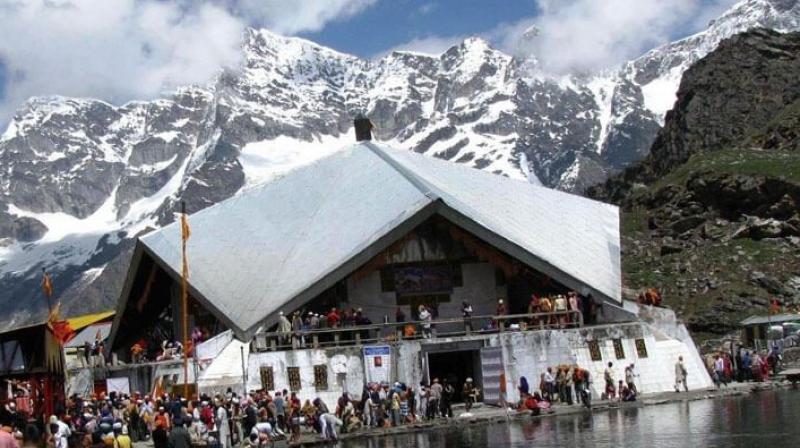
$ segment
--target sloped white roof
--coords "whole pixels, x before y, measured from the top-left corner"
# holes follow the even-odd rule
[[[439,213],[502,250],[572,288],[589,291],[607,300],[621,301],[618,207],[428,157],[367,142],[353,145],[311,164],[297,169],[276,180],[255,187],[189,217],[192,234],[187,247],[192,293],[245,340],[262,324],[270,324],[280,310],[297,308],[367,261],[433,214]],[[181,271],[180,226],[173,224],[140,238],[145,250],[176,276]]]

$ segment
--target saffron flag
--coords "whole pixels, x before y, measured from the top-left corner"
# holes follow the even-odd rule
[[[191,234],[190,228],[188,223],[187,214],[183,213],[181,216],[181,224],[182,238],[184,242],[188,240]]]
[[[53,288],[51,279],[49,275],[46,271],[43,270],[42,288],[44,293],[47,298],[51,297],[53,293]]]
[[[76,333],[74,329],[70,325],[68,321],[64,320],[59,320],[48,323],[52,332],[54,337],[62,347],[68,342],[69,342]]]
[[[61,347],[68,342],[76,333],[68,321],[61,318],[60,315],[60,303],[58,303],[49,313],[47,325],[52,333],[54,338]]]

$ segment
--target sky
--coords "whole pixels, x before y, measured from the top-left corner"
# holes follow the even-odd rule
[[[241,63],[240,43],[243,30],[248,26],[263,27],[281,34],[301,36],[337,50],[367,58],[378,58],[396,49],[438,54],[470,36],[482,36],[498,49],[520,55],[534,55],[545,69],[555,74],[611,68],[654,47],[705,28],[707,22],[731,6],[734,0],[285,0],[0,0],[0,130],[4,129],[17,107],[32,96],[55,95],[98,98],[114,104],[154,98],[182,85],[208,82],[224,67],[234,68]],[[533,24],[540,30],[534,39],[522,38]]]

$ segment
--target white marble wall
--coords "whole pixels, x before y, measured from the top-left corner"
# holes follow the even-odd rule
[[[683,356],[688,373],[688,385],[690,389],[703,389],[712,385],[693,345],[655,334],[647,323],[629,323],[571,330],[552,330],[520,333],[510,332],[468,339],[484,339],[485,346],[502,346],[506,372],[508,399],[512,401],[519,399],[516,387],[521,376],[526,376],[532,388],[538,388],[540,375],[549,366],[564,364],[577,364],[590,370],[593,381],[593,395],[598,398],[604,387],[603,373],[608,362],[612,361],[615,380],[624,379],[624,366],[633,363],[639,376],[636,381],[640,391],[647,393],[672,391],[674,384],[674,366],[678,356]],[[300,367],[302,385],[299,394],[302,399],[320,397],[328,403],[334,403],[343,390],[337,383],[337,371],[345,372],[346,390],[358,398],[365,380],[361,348],[349,347],[338,349],[313,349],[279,352],[250,353],[248,389],[261,388],[259,369],[262,365],[273,365],[276,388],[289,388],[286,367]],[[424,379],[423,344],[455,342],[466,338],[440,338],[432,341],[411,341],[393,346],[392,359],[393,379],[414,386]],[[314,386],[313,365],[327,364],[329,390],[318,392]],[[591,361],[586,340],[597,340],[600,344],[602,361]],[[634,346],[637,338],[645,339],[648,356],[640,359]],[[612,341],[617,338],[622,340],[625,358],[617,360]]]
[[[254,390],[261,389],[260,366],[273,366],[275,388],[280,389],[290,389],[287,374],[287,367],[299,367],[301,378],[301,387],[297,394],[303,400],[319,397],[330,406],[335,406],[338,399],[345,390],[357,397],[361,394],[364,382],[364,372],[363,361],[360,348],[350,347],[339,349],[313,349],[273,352],[251,353],[248,360],[248,390]],[[328,390],[317,390],[314,381],[314,365],[327,364],[328,384]],[[344,373],[344,387],[338,383],[338,373]]]

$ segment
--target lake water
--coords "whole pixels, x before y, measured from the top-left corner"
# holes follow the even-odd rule
[[[467,447],[642,447],[650,448],[717,447],[757,447],[761,448],[800,447],[800,390],[759,391],[751,395],[623,409],[526,421],[516,421],[506,424],[475,425],[443,428],[415,433],[358,440],[343,441],[338,445],[346,448]]]

